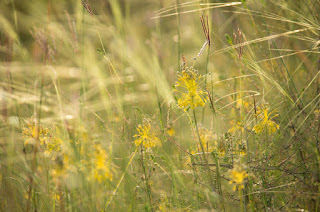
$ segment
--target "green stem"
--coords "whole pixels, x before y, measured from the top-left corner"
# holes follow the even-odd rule
[[[242,190],[242,189],[239,188],[239,194],[240,204],[240,208],[241,212],[245,211],[244,210],[243,201],[242,192],[241,194]]]
[[[265,134],[265,157],[266,161],[265,168],[265,172],[263,178],[263,188],[265,191],[267,183],[266,181],[267,177],[267,175],[268,169],[267,171],[268,165],[268,153],[267,151],[268,147],[267,143],[268,137],[268,129],[266,125]],[[266,211],[268,207],[268,206],[266,194],[267,193],[263,192],[263,197],[265,208]]]
[[[175,7],[177,15],[178,33],[178,47],[177,45],[178,51],[178,64],[177,62],[178,69],[176,70],[180,70],[180,60],[181,56],[180,43],[181,42],[180,35],[180,11],[178,6],[177,5],[176,3],[176,9]],[[178,0],[178,5],[180,4],[180,0]]]
[[[147,164],[148,166],[147,161],[147,155],[146,148],[145,150],[142,145],[141,143],[141,163],[144,171],[145,177],[146,189],[149,202],[149,206],[152,212],[152,205],[151,194],[150,190],[151,191],[149,182],[148,177]],[[143,160],[143,148],[145,153],[145,160]]]
[[[221,195],[221,200],[222,210],[225,211],[225,206],[223,194],[221,183],[220,168],[220,164],[218,156],[216,152],[212,152],[214,158],[216,163],[216,178],[218,179],[216,179],[220,195]]]
[[[203,145],[201,141],[201,140],[198,127],[197,122],[196,116],[195,109],[193,109],[193,115],[196,128],[198,138],[201,148],[203,155],[202,155],[206,165],[206,168],[208,176],[208,180],[210,185],[213,191],[214,189],[215,191],[214,186],[213,179],[211,173],[210,166],[209,168],[208,158],[206,156]]]

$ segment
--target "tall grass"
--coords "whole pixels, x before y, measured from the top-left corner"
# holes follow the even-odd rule
[[[0,211],[143,211],[204,210],[230,211],[295,210],[319,211],[320,171],[320,86],[319,73],[320,67],[319,44],[320,33],[319,1],[251,0],[235,2],[223,1],[126,1],[122,0],[104,1],[77,0],[67,1],[19,1],[0,1]],[[202,44],[206,41],[199,16],[208,17],[210,46]]]

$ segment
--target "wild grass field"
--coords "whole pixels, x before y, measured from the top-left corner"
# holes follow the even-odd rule
[[[0,211],[202,211],[320,211],[320,17],[320,0],[244,0],[237,1],[221,0],[83,0],[0,0]]]

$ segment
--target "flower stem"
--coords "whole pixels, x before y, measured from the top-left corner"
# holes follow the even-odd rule
[[[150,184],[148,178],[148,164],[147,157],[148,159],[146,148],[145,149],[141,143],[141,161],[142,159],[141,163],[144,171],[145,177],[146,189],[149,202],[149,206],[151,209],[152,205],[151,192]],[[143,149],[145,153],[145,158],[143,161]],[[151,210],[152,212],[152,209]]]
[[[198,138],[201,148],[203,154],[203,158],[205,162],[207,172],[208,176],[208,180],[211,188],[213,189],[211,190],[215,190],[214,188],[213,179],[212,177],[210,168],[208,163],[208,159],[205,154],[204,148],[202,143],[201,140],[198,127],[197,122],[196,116],[195,109],[193,109],[193,113],[194,121],[196,128]]]
[[[242,189],[239,189],[239,194],[240,204],[240,208],[241,212],[245,211],[242,209],[244,209],[243,206],[243,202],[242,198],[243,200],[242,195]]]

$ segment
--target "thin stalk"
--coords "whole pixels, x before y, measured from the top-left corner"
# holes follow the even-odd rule
[[[206,166],[206,168],[208,176],[208,180],[210,185],[212,189],[213,190],[214,190],[214,186],[213,179],[211,173],[211,171],[209,165],[207,156],[205,154],[204,148],[202,143],[201,140],[198,127],[197,120],[196,116],[195,109],[193,109],[193,115],[196,128],[198,138],[201,148],[201,149],[203,153],[203,158],[205,162]]]
[[[198,181],[198,176],[196,171],[195,168],[194,163],[195,165],[195,159],[194,157],[190,157],[191,159],[192,169],[194,181],[197,185]],[[197,195],[197,199],[196,197],[197,201],[197,207],[200,208],[200,203],[199,198],[200,194],[199,193],[199,189],[196,189]]]
[[[209,52],[210,48],[207,48],[206,58],[205,67],[205,77],[204,86],[206,90],[207,87],[207,78],[208,70],[209,56]],[[202,110],[202,123],[204,123],[205,111],[205,106]]]
[[[161,127],[162,133],[163,133],[163,137],[164,141],[168,140],[166,138],[165,130],[162,118],[163,114],[161,104],[159,95],[156,89],[155,89],[157,97],[157,102],[159,110],[159,119]]]
[[[292,86],[297,96],[297,98],[295,98],[294,94],[290,88],[289,91],[290,92],[291,92],[293,101],[294,100],[295,102],[298,98],[301,104],[301,108],[297,105],[298,109],[304,108],[304,104],[302,98],[300,98],[300,96],[295,84],[292,77],[284,60],[282,57],[280,57],[281,55],[279,51],[275,51],[276,54],[277,52],[277,56],[281,58],[280,59],[281,62],[285,70],[288,77],[289,77],[289,81],[285,82],[288,84],[290,83]],[[264,19],[262,17],[262,20],[266,27],[267,32],[270,34],[271,34],[270,30],[269,29],[267,24],[266,24]],[[276,42],[273,40],[271,40],[272,44],[274,45],[275,49],[278,49]]]
[[[146,149],[144,149],[145,155],[145,159],[143,159],[143,146],[141,143],[141,164],[144,172],[145,178],[146,189],[149,202],[149,206],[151,209],[152,212],[152,204],[150,184],[149,183],[148,176],[147,165],[148,167],[147,158],[147,153]]]
[[[86,99],[86,80],[85,82],[86,77],[83,75],[85,75],[84,64],[85,59],[84,56],[84,50],[85,52],[84,45],[84,33],[85,15],[85,9],[86,8],[82,7],[81,22],[81,68],[82,88],[80,90],[80,97],[84,96],[83,97],[84,103]],[[81,114],[81,109],[80,111],[80,116]]]
[[[34,114],[36,115],[35,120],[35,126],[34,126],[36,130],[35,142],[35,146],[33,154],[32,165],[31,169],[32,173],[31,175],[30,176],[30,183],[28,193],[28,197],[26,211],[27,212],[30,210],[30,201],[33,188],[34,178],[32,175],[33,174],[35,174],[37,169],[37,158],[38,146],[40,142],[39,137],[40,129],[41,123],[40,125],[41,115],[41,109],[42,103],[43,91],[44,79],[43,72],[40,72],[40,78],[41,82],[40,87],[39,108],[39,110],[37,114],[36,104],[34,107]],[[47,64],[48,52],[48,46],[46,46],[46,49],[44,55],[44,64]],[[36,87],[37,83],[35,85],[34,91],[36,91]],[[34,210],[36,211],[37,209],[35,206]]]
[[[59,185],[58,188],[60,198],[59,202],[60,206],[60,211],[63,212],[65,211],[64,202],[63,194],[61,190],[61,185]]]
[[[238,192],[239,192],[240,206],[240,211],[243,212],[244,210],[243,200],[242,193],[242,189],[239,189]]]
[[[122,181],[123,180],[127,170],[129,167],[131,163],[132,162],[135,155],[138,149],[138,147],[137,147],[131,157],[124,171],[117,184],[115,189],[113,191],[110,197],[105,206],[105,209],[102,211],[107,211],[108,208],[112,200],[116,193],[119,188]]]
[[[179,201],[177,188],[175,180],[174,172],[171,166],[170,165],[170,170],[172,185],[172,194],[173,192],[172,197],[173,195],[172,200],[172,205],[175,207],[179,205]]]
[[[222,210],[225,211],[225,206],[223,194],[221,183],[220,168],[220,164],[219,159],[217,155],[217,153],[212,152],[212,154],[215,160],[216,164],[216,179],[220,195],[221,195],[221,200]]]
[[[177,66],[177,70],[180,70],[180,62],[181,54],[180,45],[181,41],[180,34],[180,11],[178,6],[177,5],[180,5],[180,0],[178,0],[178,4],[176,2],[175,8],[177,15],[178,35],[178,45],[177,43],[178,47],[177,45],[178,51],[178,57]]]
[[[268,147],[268,142],[267,144],[268,138],[268,126],[266,126],[265,133],[265,142],[264,140],[265,146],[265,158],[266,162],[265,167],[265,172],[263,178],[263,188],[265,191],[267,183],[267,181],[266,183],[268,168],[268,151],[267,153]],[[267,201],[266,192],[263,192],[263,196],[265,208],[266,212],[267,211],[268,205]]]
[[[253,199],[251,192],[252,194],[252,190],[253,184],[252,178],[249,174],[248,179],[248,198],[250,203],[251,201],[253,205],[253,201],[252,197]],[[251,158],[249,145],[249,141],[247,133],[247,131],[245,131],[246,142],[247,150],[247,162],[251,161]],[[251,173],[251,169],[250,166],[248,167],[249,173]],[[253,207],[252,209],[254,209]]]
[[[212,153],[213,155],[213,157],[216,163],[216,175],[218,188],[221,196],[221,203],[223,211],[225,211],[225,206],[223,194],[221,183],[220,168],[220,164],[219,159],[217,155],[217,153]],[[213,124],[215,121],[215,124],[214,124],[216,128],[217,138],[219,137],[219,130],[217,120],[217,116],[215,112],[213,101],[213,100],[209,92],[208,91],[209,100],[211,104],[212,110],[212,115],[213,113],[212,120]],[[233,157],[232,159],[232,167],[233,165]]]
[[[31,171],[32,169],[32,173],[30,176],[30,183],[28,193],[28,198],[26,212],[27,212],[30,210],[30,206],[31,196],[33,189],[34,177],[31,175],[36,173],[37,163],[37,158],[38,146],[40,142],[39,137],[40,129],[41,111],[42,100],[43,92],[43,77],[41,74],[42,79],[41,80],[40,95],[39,106],[39,110],[38,115],[36,118],[35,124],[36,134],[35,140],[36,140],[35,144],[35,148],[33,154],[32,164]],[[36,109],[35,110],[36,112]],[[35,209],[36,211],[36,208]]]

